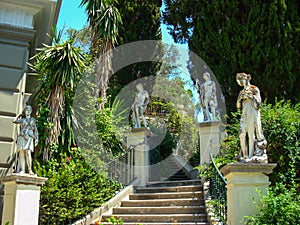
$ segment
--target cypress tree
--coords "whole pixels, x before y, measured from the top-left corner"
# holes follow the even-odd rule
[[[139,0],[129,0],[127,1],[119,1],[118,6],[119,11],[122,16],[123,24],[119,28],[118,45],[129,43],[136,41],[147,40],[161,40],[160,24],[160,20],[161,16],[160,9],[162,2],[161,0],[149,0],[145,1]],[[123,68],[112,77],[114,87],[110,89],[114,91],[114,93],[110,93],[114,96],[118,90],[118,89],[139,78],[148,76],[153,75],[158,71],[159,67],[159,63],[153,62],[143,62],[139,63],[136,63]]]

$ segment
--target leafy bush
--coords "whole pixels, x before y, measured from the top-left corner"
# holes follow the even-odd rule
[[[247,217],[247,224],[251,225],[262,224],[279,225],[299,224],[300,218],[300,199],[299,195],[300,187],[299,181],[300,171],[300,144],[299,140],[300,136],[300,103],[294,106],[289,102],[280,101],[273,105],[265,105],[262,110],[264,133],[268,141],[267,153],[268,151],[269,162],[277,163],[277,165],[270,177],[273,187],[270,188],[268,194],[262,197],[258,206],[259,214]]]
[[[108,103],[104,109],[96,112],[95,116],[95,120],[97,131],[97,135],[101,138],[101,142],[107,151],[110,151],[115,157],[126,149],[123,149],[122,142],[124,143],[126,139],[128,133],[131,127],[128,124],[127,111],[123,104],[124,102],[115,97],[114,103]]]
[[[258,203],[259,214],[252,216],[248,216],[244,219],[246,219],[246,224],[251,225],[282,225],[299,224],[300,218],[300,197],[294,188],[288,189],[283,185],[278,183],[277,185],[269,190],[269,194],[261,197],[259,205]]]
[[[300,104],[293,105],[289,102],[280,101],[275,103],[274,105],[264,105],[261,111],[262,121],[265,136],[268,142],[267,148],[267,152],[269,159],[269,163],[277,163],[277,165],[270,177],[270,181],[274,184],[278,182],[292,186],[296,183],[299,183],[300,171]]]
[[[76,158],[66,157],[64,161],[60,162],[54,159],[51,160],[46,163],[37,163],[36,170],[38,176],[48,177],[48,179],[43,187],[41,191],[40,210],[41,221],[44,223],[50,222],[54,225],[69,222],[73,222],[81,218],[112,197],[121,188],[119,184],[108,179],[107,179],[105,175],[96,173],[86,161],[79,157]]]

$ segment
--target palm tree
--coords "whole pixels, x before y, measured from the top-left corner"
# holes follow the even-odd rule
[[[113,73],[111,57],[112,57],[112,50],[117,42],[118,30],[118,26],[122,23],[121,16],[118,10],[115,5],[118,2],[115,0],[82,0],[81,6],[85,5],[86,11],[88,15],[88,20],[92,35],[91,52],[93,56],[97,59],[95,79],[95,85],[99,88],[99,92],[95,93],[96,96],[100,95],[101,101],[99,105],[99,109],[103,109],[106,99],[106,92],[108,87],[109,79],[109,75]]]
[[[51,146],[62,146],[68,151],[75,142],[73,130],[73,114],[72,112],[73,98],[75,91],[76,85],[80,78],[80,75],[86,67],[84,57],[80,50],[72,45],[74,38],[72,37],[67,41],[60,43],[60,35],[57,35],[55,28],[54,31],[54,42],[53,46],[44,45],[44,48],[39,49],[40,52],[34,56],[35,62],[30,66],[41,78],[42,84],[35,98],[38,102],[39,109],[43,108],[48,110],[47,119],[51,127],[48,131],[48,134],[41,134],[45,136],[45,145],[43,159],[47,162],[51,155]]]

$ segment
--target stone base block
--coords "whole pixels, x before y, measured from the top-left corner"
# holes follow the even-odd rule
[[[33,176],[26,174],[14,174],[1,178],[4,185],[4,204],[3,209],[2,224],[6,224],[8,221],[10,225],[38,225],[39,211],[40,189],[47,179],[42,177]]]
[[[276,164],[270,164],[248,163],[236,163],[232,164],[229,164],[220,169],[224,175],[227,180],[227,195],[228,221],[228,225],[242,225],[246,224],[243,222],[244,216],[254,215],[258,213],[257,209],[253,202],[259,203],[260,197],[258,193],[258,190],[263,193],[267,193],[267,190],[270,183],[267,174],[270,174],[276,166]]]

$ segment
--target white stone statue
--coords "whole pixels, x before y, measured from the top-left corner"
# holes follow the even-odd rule
[[[218,106],[215,82],[211,80],[210,74],[206,71],[203,75],[203,80],[204,78],[205,82],[201,84],[199,79],[196,79],[196,87],[199,92],[200,96],[200,102],[203,108],[204,121],[209,121],[209,120],[213,121],[217,120],[216,117],[216,111]]]
[[[144,114],[147,106],[150,100],[149,95],[149,93],[145,90],[144,89],[142,84],[140,83],[139,82],[136,86],[136,88],[138,92],[136,93],[134,102],[131,107],[132,113],[132,118],[133,126],[134,128],[138,128],[141,127],[141,123],[140,116],[142,119],[143,124],[146,128],[147,126],[146,120]]]
[[[19,115],[17,118],[13,123],[19,124],[21,125],[20,132],[18,136],[17,141],[18,160],[17,165],[18,165],[17,172],[22,174],[26,172],[26,165],[27,167],[29,175],[33,175],[32,168],[32,159],[31,154],[34,150],[34,147],[37,146],[38,142],[38,133],[36,125],[36,121],[35,119],[31,117],[32,108],[29,104],[25,108],[25,118],[19,118]]]
[[[252,162],[267,163],[266,147],[267,143],[263,134],[261,123],[260,115],[261,99],[259,88],[255,86],[250,84],[251,76],[250,74],[242,73],[237,73],[236,78],[238,84],[244,89],[240,91],[237,101],[236,106],[238,110],[242,110],[241,114],[239,135],[241,151],[242,155],[237,156],[239,161]]]

